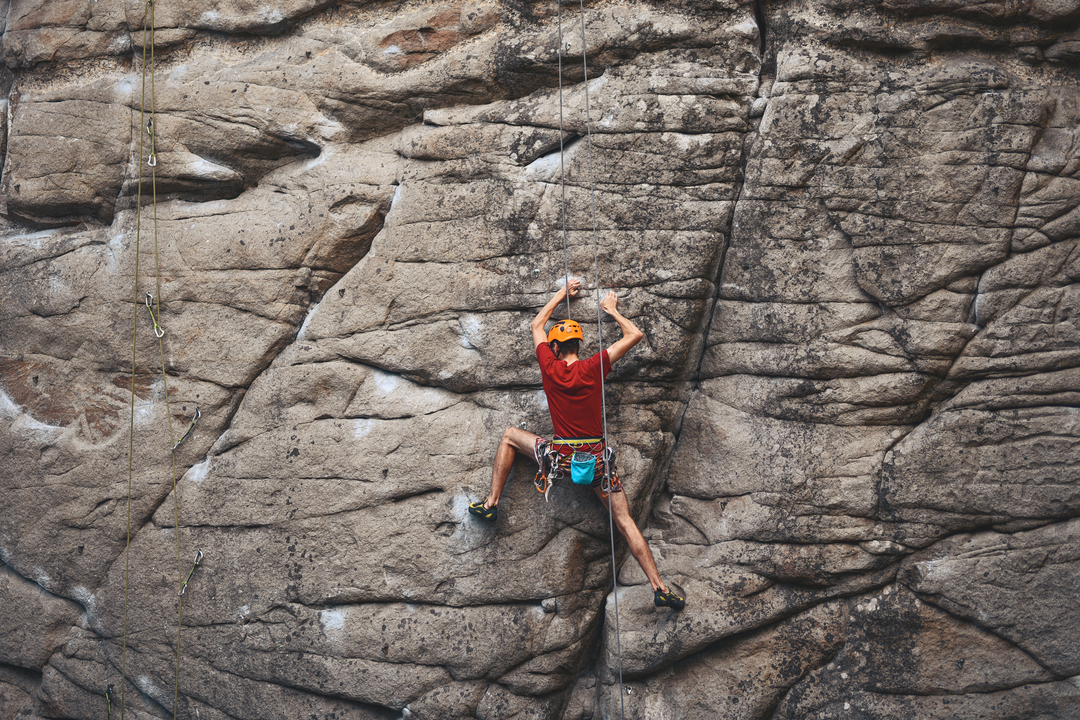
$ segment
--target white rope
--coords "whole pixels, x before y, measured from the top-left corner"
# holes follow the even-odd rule
[[[593,150],[591,138],[591,113],[589,105],[588,68],[583,0],[579,0],[586,113],[586,132],[590,203],[594,252],[594,268],[597,304],[597,325],[599,352],[603,353],[601,290],[599,278],[598,245],[593,168]],[[562,55],[563,47],[561,12],[561,0],[556,0],[558,11],[558,32],[560,136],[560,177],[562,189],[562,226],[565,281],[568,285],[569,278],[567,252],[566,211],[566,194],[563,129]],[[613,579],[613,592],[615,611],[619,686],[620,716],[625,720],[625,712],[619,619],[617,567],[616,563],[612,504],[614,493],[609,487],[608,498],[609,526]],[[601,354],[600,371],[602,407],[602,431],[603,447],[607,448],[606,399],[606,388]],[[605,478],[610,478],[611,469],[608,460],[608,456],[605,451],[602,455]],[[567,293],[567,318],[569,318],[569,294]]]
[[[566,214],[565,153],[563,109],[562,70],[562,62],[563,42],[561,16],[561,0],[556,0],[558,11],[558,69],[559,91],[559,123],[560,157],[561,211],[561,223],[564,265],[564,287],[567,291],[566,298],[566,318],[570,320],[569,272],[568,268]]]

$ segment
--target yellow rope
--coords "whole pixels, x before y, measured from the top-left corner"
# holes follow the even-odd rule
[[[158,323],[162,317],[161,304],[161,279],[158,240],[158,225],[156,195],[156,136],[155,33],[154,0],[147,0],[150,18],[150,39],[149,46],[150,58],[151,104],[150,121],[153,131],[150,135],[151,143],[151,180],[156,291],[155,301]],[[162,334],[158,336],[159,352],[171,452],[172,493],[174,498],[174,530],[176,538],[176,550],[179,587],[182,591],[184,585],[179,524],[179,507],[177,491],[176,448],[172,418]],[[178,613],[175,661],[173,719],[177,718],[180,669],[180,649],[182,625],[183,595],[178,589]],[[144,44],[144,55],[147,48]]]
[[[139,130],[139,149],[136,212],[136,232],[132,345],[131,391],[130,396],[127,531],[125,551],[124,610],[121,673],[121,720],[126,716],[126,653],[129,592],[132,483],[133,479],[135,390],[137,339],[137,318],[139,303],[139,273],[142,217],[143,154],[144,150],[143,129],[150,137],[150,152],[148,162],[151,172],[156,294],[155,302],[157,313],[152,313],[157,327],[157,318],[161,317],[161,291],[156,194],[156,99],[154,43],[155,35],[154,0],[146,0],[143,19],[143,50],[141,100]],[[176,456],[162,335],[158,335],[159,351],[171,451],[172,485],[174,500],[174,524],[177,548],[178,576],[182,588],[183,580],[179,526],[179,508],[176,490]],[[180,648],[183,599],[178,592],[178,613],[174,688],[173,719],[177,718],[180,662]],[[146,81],[148,68],[151,82],[150,125],[146,126]]]
[[[139,147],[136,216],[136,237],[134,279],[133,278],[134,292],[131,373],[127,509],[127,524],[125,554],[123,627],[122,635],[121,692],[121,720],[126,717],[126,650],[128,615],[131,525],[131,509],[133,472],[135,392],[137,338],[137,318],[140,301],[139,292],[139,273],[141,225],[142,167],[143,141],[142,129],[145,116],[145,95],[147,26],[149,5],[144,10],[143,27],[142,102],[139,127]]]

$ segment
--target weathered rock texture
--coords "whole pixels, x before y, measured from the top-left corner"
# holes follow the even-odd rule
[[[564,7],[565,87],[560,101],[556,3],[508,0],[118,2],[13,0],[3,6],[0,212],[0,718],[103,718],[108,685],[133,718],[357,718],[1080,718],[1080,75],[1080,1],[773,0],[591,1],[583,14],[589,83],[580,66],[582,15]],[[615,290],[647,338],[612,374],[609,421],[630,498],[667,580],[689,598],[684,613],[655,610],[644,576],[619,543],[618,642],[606,518],[590,492],[560,485],[547,505],[531,488],[529,462],[517,466],[494,527],[471,521],[465,508],[485,493],[495,446],[506,425],[550,431],[527,325],[563,276],[560,145],[564,146],[567,261],[573,274]],[[596,351],[596,303],[590,294],[572,307]],[[153,336],[148,290],[165,336]],[[202,417],[172,455],[198,407]]]

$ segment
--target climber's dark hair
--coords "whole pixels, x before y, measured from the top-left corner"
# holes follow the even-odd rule
[[[579,354],[580,348],[580,339],[572,338],[562,341],[553,340],[549,345],[554,355],[559,358],[560,351],[565,354]]]

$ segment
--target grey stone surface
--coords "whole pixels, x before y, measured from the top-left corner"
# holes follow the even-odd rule
[[[1076,619],[1071,607],[1078,594],[1074,580],[1078,561],[1078,535],[1080,524],[1074,519],[1030,531],[1005,534],[991,532],[952,537],[930,549],[904,570],[901,580],[914,592],[951,613],[1003,638],[1024,651],[1037,663],[1059,677],[1079,675],[1076,648]]]
[[[1080,5],[1073,1],[985,2],[734,0],[586,4],[583,43],[576,6],[563,6],[564,85],[560,99],[555,3],[439,0],[431,2],[154,3],[154,34],[142,37],[145,3],[15,0],[0,8],[0,156],[0,718],[102,718],[109,684],[132,717],[260,718],[656,718],[1071,718],[1080,715],[1077,518],[1080,514],[1080,339],[1077,335]],[[559,485],[547,503],[531,488],[532,462],[518,460],[494,527],[471,520],[466,506],[486,493],[495,446],[505,426],[551,432],[527,323],[562,280],[565,265],[587,288],[570,312],[585,325],[587,354],[615,340],[615,324],[597,325],[595,287],[612,288],[646,339],[610,375],[608,419],[632,511],[649,539],[664,579],[689,599],[682,613],[655,608],[645,576],[617,542],[618,590],[613,594],[608,520],[590,491]],[[146,291],[165,335],[155,338]]]
[[[827,603],[768,627],[729,638],[646,679],[626,683],[623,699],[627,715],[634,717],[729,718],[750,718],[767,717],[789,688],[830,658],[841,643],[843,622],[836,603]],[[615,695],[608,693],[607,706],[598,708],[600,716],[616,717],[624,708],[615,706]]]
[[[35,673],[13,665],[0,666],[0,706],[2,710],[0,716],[6,720],[13,720],[22,708],[30,703],[31,697],[40,683],[40,673]]]

